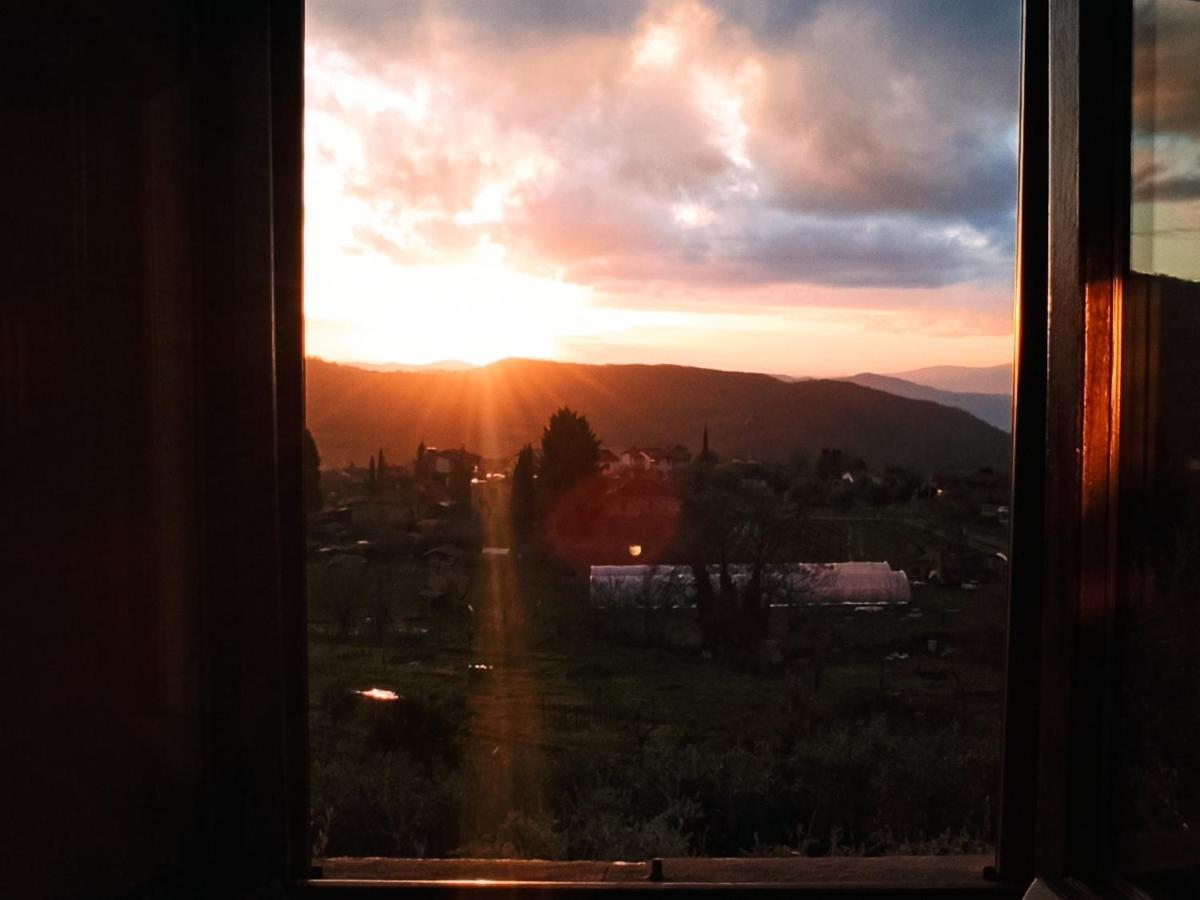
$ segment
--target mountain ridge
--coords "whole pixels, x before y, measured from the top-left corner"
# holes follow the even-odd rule
[[[462,371],[478,368],[475,364],[455,359],[444,359],[424,364],[411,364],[395,362],[378,363],[353,361],[342,363],[345,365],[369,371],[388,372],[400,371],[409,372]]]
[[[526,442],[537,443],[549,414],[564,404],[586,415],[597,434],[610,449],[682,443],[696,453],[703,428],[708,427],[713,448],[725,458],[740,456],[784,463],[799,448],[811,457],[828,445],[865,458],[872,466],[910,465],[923,470],[949,466],[1007,466],[1009,437],[964,411],[832,379],[785,382],[766,374],[729,372],[678,365],[612,364],[606,366],[513,359],[463,371],[373,371],[311,358],[307,362],[308,423],[327,467],[365,460],[381,446],[396,462],[407,458],[421,440],[431,446],[465,446],[488,457],[508,457]]]
[[[928,400],[943,405],[962,409],[993,426],[1007,432],[1011,430],[1012,396],[1006,393],[960,392],[943,390],[891,376],[868,372],[864,372],[840,379],[910,399]]]
[[[931,366],[900,372],[886,373],[886,376],[945,391],[964,393],[1012,394],[1012,364],[1005,363],[991,366]]]

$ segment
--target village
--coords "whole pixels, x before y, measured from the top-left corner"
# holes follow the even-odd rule
[[[845,450],[826,449],[785,466],[717,455],[704,431],[696,446],[596,448],[584,475],[553,498],[542,492],[554,472],[532,444],[510,458],[486,459],[468,449],[421,445],[400,464],[383,448],[364,466],[320,470],[320,503],[312,502],[309,523],[309,645],[316,810],[329,816],[313,840],[315,853],[623,858],[630,853],[741,855],[767,840],[780,852],[892,851],[920,840],[955,852],[988,845],[994,797],[987,796],[1001,696],[1007,533],[1007,476],[993,471],[877,471]],[[959,766],[935,790],[946,801],[878,813],[894,831],[871,830],[873,787],[860,784],[861,798],[835,798],[801,778],[795,803],[808,807],[802,828],[784,811],[748,815],[748,825],[713,819],[738,790],[716,771],[734,754],[745,764],[780,765],[779,753],[827,754],[840,733],[870,732],[858,754],[882,741],[917,780],[929,753],[954,754]],[[414,765],[407,790],[426,798],[420,817],[393,822],[370,761],[380,754],[430,754],[408,732],[432,727],[443,736],[435,757]],[[674,817],[683,795],[650,802],[636,794],[686,747],[718,768],[695,776],[712,796],[686,815]],[[603,836],[578,821],[586,804],[604,802],[611,820]],[[601,780],[573,799],[550,787],[585,774]],[[921,721],[960,721],[930,745]]]
[[[888,562],[855,556],[853,528],[838,529],[835,523],[887,523],[902,519],[933,531],[930,538],[901,551],[891,570],[907,581],[976,585],[1005,571],[1008,478],[991,471],[942,472],[926,476],[892,467],[884,472],[871,472],[861,458],[842,463],[843,451],[826,449],[811,473],[803,460],[791,468],[735,458],[719,466],[735,474],[739,489],[749,494],[785,493],[802,501],[806,520],[826,523],[826,530],[850,532],[845,549],[827,539],[814,548],[818,558],[787,561],[797,563]],[[469,557],[482,553],[484,535],[510,535],[512,476],[518,457],[487,460],[465,448],[441,449],[421,444],[409,464],[390,464],[382,448],[366,467],[355,465],[320,471],[320,506],[309,516],[308,554],[331,565],[355,567],[371,559],[429,559],[440,556]],[[572,556],[590,566],[644,566],[670,556],[682,505],[681,481],[696,461],[685,446],[665,448],[598,449],[596,471],[600,477],[593,527],[585,538],[578,538]],[[910,590],[891,587],[875,598],[879,602],[908,602]],[[836,593],[832,579],[823,581]]]

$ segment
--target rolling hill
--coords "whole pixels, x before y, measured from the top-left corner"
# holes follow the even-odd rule
[[[460,360],[447,359],[425,364],[383,363],[351,362],[347,364],[354,367],[370,371],[391,372],[395,371],[418,372],[447,371],[460,371],[472,369],[476,365]]]
[[[837,447],[866,459],[871,466],[910,465],[922,471],[948,466],[1008,465],[1009,436],[963,411],[923,400],[908,399],[840,380],[812,380],[787,383],[771,376],[668,365],[588,365],[512,359],[464,371],[381,372],[310,359],[306,369],[307,419],[326,467],[362,462],[382,446],[393,461],[407,460],[422,439],[430,446],[465,446],[488,457],[508,457],[526,442],[537,443],[549,414],[564,404],[585,414],[605,445],[617,451],[631,445],[651,446],[681,443],[697,452],[702,430],[707,424],[713,449],[725,458],[742,455],[782,463],[799,447],[814,453],[823,447]]]
[[[965,410],[980,419],[1006,432],[1011,431],[1011,417],[1012,399],[1009,393],[985,393],[942,390],[892,376],[879,375],[874,373],[861,373],[842,380],[907,398],[925,400]]]

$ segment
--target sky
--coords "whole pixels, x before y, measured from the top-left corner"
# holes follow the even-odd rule
[[[813,0],[806,2],[755,0],[308,0],[306,45],[305,276],[306,353],[334,360],[417,365],[453,358],[481,365],[511,355],[596,363],[651,362],[797,375],[898,371],[934,364],[987,365],[1011,361],[1019,42],[1019,0]]]

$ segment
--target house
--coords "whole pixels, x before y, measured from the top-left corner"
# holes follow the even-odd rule
[[[662,474],[668,474],[686,466],[692,459],[691,453],[680,444],[670,448],[644,448],[632,447],[622,452],[619,458],[619,468],[626,472],[645,472],[652,471]]]
[[[648,470],[653,466],[654,460],[647,451],[632,447],[620,453],[620,467],[625,472],[643,472]]]
[[[622,464],[621,456],[619,457],[607,448],[601,447],[599,451],[597,463],[602,474],[607,475],[617,475]]]
[[[414,473],[417,478],[447,487],[456,482],[467,482],[477,474],[481,457],[462,448],[458,449],[440,450],[435,447],[428,447],[423,450],[418,457],[414,466]]]
[[[655,468],[664,473],[670,473],[686,467],[692,461],[692,454],[684,447],[678,444],[670,448],[664,449],[654,449],[649,451],[654,461]]]

